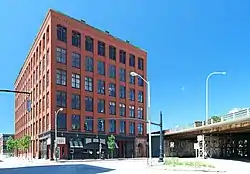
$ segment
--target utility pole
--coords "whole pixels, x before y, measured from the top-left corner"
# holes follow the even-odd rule
[[[162,112],[160,112],[160,125],[159,123],[160,129],[160,149],[159,147],[160,153],[159,154],[159,158],[158,162],[163,162],[163,129],[162,116]]]

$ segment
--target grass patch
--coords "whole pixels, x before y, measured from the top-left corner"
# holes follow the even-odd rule
[[[179,166],[194,167],[198,168],[203,167],[210,168],[214,168],[216,167],[212,165],[201,161],[184,161],[180,160],[177,158],[167,158],[164,163],[165,165],[174,167]]]

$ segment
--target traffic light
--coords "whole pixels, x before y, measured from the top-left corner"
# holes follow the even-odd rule
[[[85,121],[84,128],[85,132],[86,131],[88,126],[86,122]]]
[[[103,126],[103,122],[102,121],[98,121],[98,124],[99,130],[102,130]]]

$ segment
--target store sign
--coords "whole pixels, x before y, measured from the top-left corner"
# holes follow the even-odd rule
[[[62,145],[66,144],[66,138],[64,137],[59,137],[55,138],[57,139],[57,144],[62,144]]]

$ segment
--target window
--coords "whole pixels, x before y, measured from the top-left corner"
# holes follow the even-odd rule
[[[114,102],[110,102],[109,105],[109,114],[112,115],[116,115],[116,103]]]
[[[74,53],[73,51],[72,56],[72,67],[80,68],[81,64],[80,58],[81,60],[81,55],[77,53]]]
[[[121,120],[120,123],[120,134],[125,134],[126,126],[126,122],[123,120]]]
[[[134,118],[135,116],[135,107],[133,106],[129,106],[129,117]]]
[[[119,73],[120,81],[125,82],[126,82],[126,70],[122,68],[121,67]]]
[[[105,63],[101,61],[98,61],[98,74],[106,76],[105,75]]]
[[[67,28],[60,25],[57,25],[57,39],[64,42],[67,42]]]
[[[97,105],[98,109],[98,113],[105,113],[105,100],[99,99],[98,102],[98,107]]]
[[[72,130],[80,130],[80,115],[72,115],[71,119],[72,125]]]
[[[125,100],[126,96],[126,87],[124,86],[120,86],[120,98],[124,98]]]
[[[66,96],[66,92],[61,91],[57,91],[56,95],[57,97],[57,106],[60,107],[66,107],[67,97]]]
[[[72,94],[72,102],[71,103],[72,109],[80,109],[80,104],[81,106],[80,102],[81,103],[80,95],[74,94]]]
[[[120,103],[122,104],[119,105],[120,116],[126,116],[126,108],[125,104]]]
[[[105,132],[105,120],[103,119],[98,119],[98,132]]]
[[[119,53],[120,57],[120,63],[126,64],[126,52],[122,50],[121,49]]]
[[[138,58],[138,69],[139,69],[143,70],[144,68],[143,63],[144,65],[143,59],[142,58]]]
[[[86,56],[85,61],[85,71],[92,72],[93,72],[94,67],[93,58],[91,57]]]
[[[110,83],[109,86],[109,96],[116,97],[116,85],[114,83]]]
[[[85,91],[87,91],[92,92],[93,90],[93,79],[90,77],[85,77]]]
[[[134,135],[135,133],[135,123],[134,122],[130,122],[129,125],[129,134]]]
[[[116,121],[114,120],[109,120],[109,133],[116,133]]]
[[[98,94],[105,94],[105,81],[102,80],[98,80],[98,84],[97,82],[98,88]]]
[[[138,91],[138,102],[143,103],[143,92],[142,91]]]
[[[143,134],[143,123],[138,123],[138,134],[141,135]]]
[[[72,73],[72,88],[75,88],[80,89],[80,74]]]
[[[86,127],[85,131],[92,132],[93,130],[93,117],[87,116],[85,118],[85,129]]]
[[[131,101],[134,101],[135,99],[135,89],[130,89],[129,92],[129,97]]]
[[[135,55],[131,54],[129,54],[129,66],[134,67],[135,67]]]
[[[67,124],[66,115],[65,113],[58,113],[57,118],[57,128],[60,129],[66,129],[67,128]]]
[[[114,78],[115,80],[116,76],[116,66],[114,65],[109,65],[109,76],[110,78]]]
[[[56,83],[57,85],[61,85],[66,86],[66,79],[67,75],[66,77],[66,71],[58,69],[56,71]],[[44,79],[45,81],[45,78]]]
[[[143,109],[144,108],[140,107],[138,109],[138,117],[139,119],[143,119]]]
[[[135,76],[130,75],[129,78],[130,76],[130,84],[135,84]]]
[[[113,60],[116,60],[116,48],[113,46],[109,46],[109,58]]]
[[[56,58],[58,63],[66,64],[66,56],[67,58],[66,54],[66,50],[62,48],[58,47],[56,49]]]
[[[81,34],[80,33],[76,31],[72,31],[72,45],[80,48],[81,44]]]
[[[143,87],[144,85],[144,80],[143,82],[142,78],[138,77],[138,86],[139,86]],[[143,77],[143,76],[142,75],[142,77]]]
[[[101,56],[105,56],[105,43],[101,41],[98,41],[98,55]]]
[[[85,99],[85,111],[92,112],[93,112],[93,98],[88,96],[86,96]]]
[[[94,42],[93,38],[89,36],[85,36],[85,50],[91,52],[93,52],[94,48]]]
[[[92,132],[93,130],[94,121],[92,120],[95,118],[87,116],[85,118],[85,131]]]

